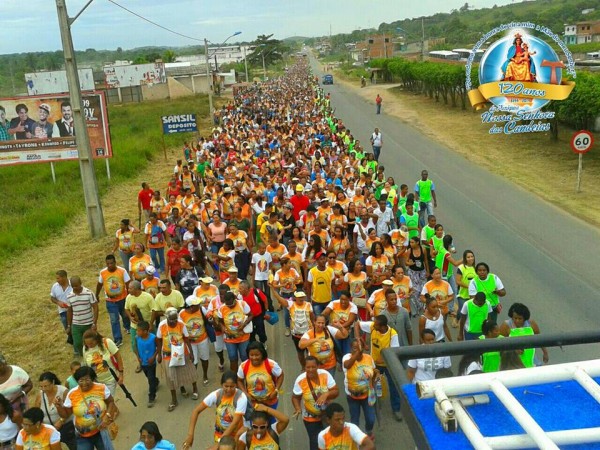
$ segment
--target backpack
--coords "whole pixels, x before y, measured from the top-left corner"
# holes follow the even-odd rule
[[[150,243],[153,244],[159,244],[163,243],[164,239],[164,233],[162,229],[159,225],[155,224],[156,225],[152,225],[151,232]]]
[[[250,421],[254,412],[254,408],[253,408],[248,400],[246,411],[243,417],[245,421]],[[236,393],[234,395],[233,404],[237,409],[237,402],[243,393],[240,389],[236,389]],[[218,406],[221,404],[223,395],[223,389],[221,388],[217,390],[217,394],[216,405]]]
[[[276,378],[273,374],[272,371],[272,367],[269,359],[267,357],[264,361],[267,372],[270,375],[274,382],[275,382]],[[246,377],[250,367],[251,362],[249,359],[242,363],[242,369],[245,377]]]
[[[281,448],[279,444],[279,436],[275,430],[274,431],[270,424],[267,428],[267,432],[275,442],[278,446],[280,450],[281,450]],[[251,449],[251,443],[253,435],[254,434],[252,429],[251,429],[246,432],[246,447],[247,449]]]
[[[265,303],[267,300],[266,294],[255,287],[253,290],[255,296],[255,300],[259,303],[261,307],[261,312],[264,314],[266,312],[266,308]]]

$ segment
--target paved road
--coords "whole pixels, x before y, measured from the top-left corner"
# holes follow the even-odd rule
[[[360,141],[366,144],[374,128],[379,127],[382,131],[384,143],[381,160],[387,176],[393,176],[398,184],[407,183],[412,191],[422,169],[427,169],[431,179],[435,181],[439,207],[435,213],[447,232],[453,235],[459,256],[466,247],[474,251],[477,261],[487,262],[491,268],[504,282],[507,294],[502,301],[506,309],[499,319],[504,321],[509,304],[517,301],[527,304],[543,332],[557,332],[596,328],[598,324],[600,281],[596,271],[600,264],[600,232],[594,228],[501,177],[481,168],[394,117],[385,114],[385,104],[394,100],[382,90],[383,114],[375,115],[374,97],[370,103],[355,94],[355,89],[341,84],[325,87],[325,92],[330,92],[337,115]],[[555,363],[600,357],[600,347],[587,345],[550,350],[550,360]],[[320,71],[313,59],[313,70],[320,75]],[[485,130],[474,130],[473,139]]]
[[[325,88],[326,92],[331,92],[336,113],[362,142],[367,142],[371,132],[377,125],[384,133],[382,160],[388,174],[400,182],[413,186],[423,168],[427,168],[431,177],[436,183],[440,207],[436,212],[440,221],[454,236],[459,253],[467,247],[475,251],[478,261],[486,261],[505,283],[508,292],[503,304],[520,301],[529,305],[543,332],[596,328],[599,309],[597,305],[600,282],[595,273],[600,264],[600,238],[598,231],[501,178],[475,165],[395,118],[385,115],[385,103],[393,100],[384,97],[384,114],[375,116],[374,106],[356,95],[353,89],[336,84]],[[142,374],[134,374],[130,368],[135,365],[126,351],[127,381],[140,405],[136,410],[118,394],[118,403],[123,412],[120,435],[116,444],[118,449],[129,449],[137,440],[137,430],[145,420],[157,420],[164,435],[180,448],[185,436],[190,413],[196,403],[186,398],[172,414],[166,411],[169,396],[164,387],[159,392],[157,404],[153,410],[145,408],[146,384]],[[286,413],[291,413],[290,390],[299,368],[292,342],[284,337],[281,321],[276,328],[270,328],[269,354],[281,364],[286,374],[285,393],[281,406]],[[378,449],[412,448],[412,441],[405,424],[394,423],[388,401],[384,402],[382,412],[383,430],[377,433]],[[580,346],[550,351],[551,362],[559,362],[600,357],[599,346]],[[302,422],[293,421],[282,437],[282,447],[288,449],[305,449],[306,435]],[[195,449],[204,449],[211,442],[214,414],[210,409],[202,415],[197,427]],[[216,375],[212,375],[210,386],[200,388],[201,398],[218,387]],[[343,393],[343,379],[338,375],[337,380]],[[213,358],[211,372],[215,373],[216,362]],[[315,73],[320,73],[313,60]]]

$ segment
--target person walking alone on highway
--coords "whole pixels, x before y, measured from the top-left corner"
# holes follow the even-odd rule
[[[370,140],[372,147],[375,160],[378,162],[380,156],[381,150],[383,143],[382,135],[379,128],[375,128]],[[378,107],[379,112],[381,104],[379,102]]]
[[[380,114],[381,112],[382,98],[378,93],[375,100],[376,106],[376,114]]]

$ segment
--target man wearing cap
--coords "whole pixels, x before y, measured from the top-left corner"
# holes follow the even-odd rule
[[[295,189],[296,193],[290,198],[290,202],[293,207],[292,214],[297,222],[300,218],[300,212],[306,210],[310,203],[310,199],[304,195],[304,187],[301,183],[297,184]]]
[[[197,369],[199,360],[201,363],[203,374],[203,383],[206,387],[208,383],[208,373],[210,350],[209,341],[204,318],[207,311],[202,304],[202,299],[192,295],[185,300],[188,309],[182,309],[179,313],[179,318],[186,326],[188,333],[188,338],[193,354],[193,362]]]
[[[141,282],[134,280],[130,283],[129,292],[125,300],[125,311],[131,323],[131,343],[132,349],[135,354],[137,327],[138,322],[143,321],[150,322],[152,317],[152,307],[154,300],[151,294],[142,290]],[[139,365],[135,372],[137,373],[141,372],[141,368]]]
[[[382,280],[382,287],[373,291],[368,300],[366,306],[368,313],[368,317],[372,319],[374,317],[380,314],[382,314],[386,307],[386,291],[389,289],[393,289],[394,284],[392,280],[388,279]]]
[[[98,298],[102,289],[106,296],[106,307],[110,318],[112,333],[115,343],[119,348],[122,344],[122,336],[119,315],[122,319],[126,334],[130,334],[130,322],[129,318],[125,312],[125,300],[128,294],[127,289],[130,281],[130,277],[127,270],[117,265],[116,260],[114,255],[110,254],[105,257],[106,267],[100,271],[96,291],[96,298]]]
[[[35,139],[47,139],[52,138],[53,132],[53,123],[48,122],[48,118],[51,112],[51,108],[47,103],[42,103],[39,107],[39,120],[33,124],[31,133]]]
[[[238,277],[238,268],[234,265],[228,269],[228,278],[222,283],[227,285],[234,294],[237,295],[239,294],[239,289],[241,280]]]

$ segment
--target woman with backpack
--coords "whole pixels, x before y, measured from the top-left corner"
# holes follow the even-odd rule
[[[219,439],[225,436],[234,436],[242,424],[244,416],[246,412],[248,401],[246,396],[243,391],[237,388],[237,377],[234,371],[226,371],[221,378],[221,388],[214,391],[204,398],[202,402],[193,410],[189,425],[188,434],[183,444],[183,449],[191,449],[194,441],[194,435],[197,422],[199,415],[205,410],[210,407],[215,407],[216,412],[215,423],[214,442],[218,443]]]
[[[94,330],[90,329],[83,334],[84,345],[83,350],[83,365],[91,367],[96,373],[98,382],[106,385],[110,391],[111,395],[115,396],[117,382],[122,383],[123,379],[124,367],[123,360],[118,347],[111,339],[103,337],[101,334]],[[115,379],[110,369],[111,369],[118,375],[119,380]]]
[[[262,343],[255,341],[248,345],[248,359],[241,364],[237,373],[238,378],[237,382],[238,386],[246,395],[251,403],[255,406],[260,403],[270,407],[276,409],[278,405],[278,395],[284,380],[284,375],[282,370],[278,363],[273,360],[268,358],[268,355]]]
[[[289,423],[289,417],[284,413],[263,404],[257,404],[251,418],[251,429],[243,433],[239,438],[237,450],[244,450],[265,449],[280,450],[279,441],[281,433],[286,429]]]
[[[327,325],[325,316],[319,314],[316,318],[313,330],[307,331],[301,338],[299,344],[299,348],[303,350],[307,349],[310,355],[316,357],[319,362],[319,368],[327,370],[334,378],[337,364],[336,349],[334,339],[344,339],[348,337],[348,330],[342,326],[339,322],[334,321]]]

